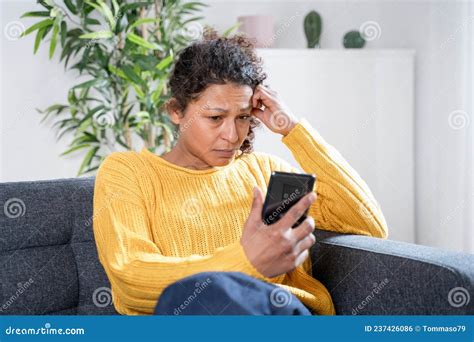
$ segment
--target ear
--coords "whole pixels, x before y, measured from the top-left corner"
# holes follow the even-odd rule
[[[165,107],[167,112],[170,117],[171,121],[176,125],[179,125],[183,117],[182,112],[179,108],[179,104],[175,98],[170,98],[166,103]]]

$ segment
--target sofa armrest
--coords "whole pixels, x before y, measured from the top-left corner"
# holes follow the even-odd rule
[[[458,315],[474,314],[474,280],[474,254],[454,252],[420,245],[356,235],[344,235],[315,229],[316,241],[311,251],[313,276],[324,284],[331,294],[338,315]]]

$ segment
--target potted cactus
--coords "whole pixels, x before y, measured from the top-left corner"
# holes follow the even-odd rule
[[[306,15],[304,21],[304,29],[307,40],[307,48],[320,48],[320,38],[322,30],[322,21],[321,17],[317,12],[313,10]]]

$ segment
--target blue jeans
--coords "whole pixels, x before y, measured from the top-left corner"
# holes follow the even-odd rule
[[[252,277],[240,272],[202,272],[184,278],[170,285],[163,291],[155,308],[154,315],[311,315],[311,313],[298,298],[286,290],[278,286]]]

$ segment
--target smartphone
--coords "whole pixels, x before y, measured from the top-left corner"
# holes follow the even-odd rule
[[[312,191],[315,183],[316,177],[314,174],[306,174],[282,172],[274,171],[271,175],[265,200],[262,213],[262,218],[265,224],[270,225],[276,222],[297,202],[308,193]],[[294,228],[303,222],[307,218],[308,209],[305,212],[291,228]]]

